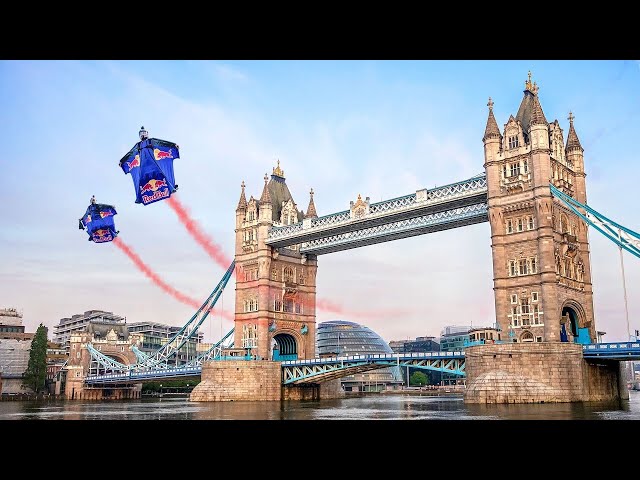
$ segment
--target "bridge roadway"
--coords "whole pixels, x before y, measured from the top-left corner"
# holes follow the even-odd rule
[[[422,369],[442,372],[464,376],[464,350],[454,352],[437,352],[359,355],[287,361],[282,362],[282,381],[284,385],[291,384],[316,383],[384,367],[396,366]],[[202,366],[182,366],[164,369],[130,370],[125,373],[114,373],[84,377],[87,385],[125,384],[164,379],[201,376]],[[585,359],[592,360],[598,359],[620,361],[640,360],[640,342],[619,342],[615,343],[588,344],[583,345],[583,354]]]

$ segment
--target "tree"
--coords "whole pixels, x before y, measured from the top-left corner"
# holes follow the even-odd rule
[[[31,343],[30,354],[27,368],[24,374],[23,383],[37,393],[43,390],[45,386],[46,372],[47,335],[46,327],[41,323],[37,329],[34,337]]]
[[[427,385],[428,381],[428,377],[422,372],[418,371],[416,371],[411,374],[410,379],[410,385],[416,386],[420,386]]]

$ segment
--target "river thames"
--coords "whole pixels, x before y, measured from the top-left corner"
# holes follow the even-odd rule
[[[640,420],[640,391],[631,391],[629,400],[614,404],[566,403],[558,404],[480,405],[464,404],[461,396],[426,396],[403,394],[378,394],[333,400],[284,402],[190,402],[184,397],[144,398],[139,400],[97,401],[0,401],[0,420],[331,420]]]

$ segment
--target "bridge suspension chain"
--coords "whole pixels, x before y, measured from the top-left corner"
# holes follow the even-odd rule
[[[550,184],[551,193],[588,224],[592,226],[614,243],[640,259],[640,234],[617,223],[588,206],[569,196],[554,186]]]
[[[146,359],[133,366],[137,369],[155,367],[168,364],[169,359],[181,349],[198,330],[216,304],[233,273],[235,266],[235,259],[229,267],[220,281],[202,305],[191,318],[176,334],[157,350],[149,355]]]

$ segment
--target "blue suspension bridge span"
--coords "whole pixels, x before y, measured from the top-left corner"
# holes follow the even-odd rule
[[[265,243],[275,248],[300,245],[300,253],[318,255],[487,221],[487,177],[483,174],[460,182],[376,203],[359,198],[351,210],[315,218],[306,218],[301,222],[285,226],[271,228]],[[189,362],[179,366],[171,363],[180,350],[196,333],[215,306],[235,269],[235,260],[202,305],[177,333],[158,349],[150,354],[143,353],[135,346],[131,347],[137,361],[131,364],[122,363],[96,349],[90,342],[85,345],[91,357],[91,364],[83,382],[93,386],[137,383],[153,380],[200,376],[204,362],[226,360],[225,350],[233,347],[233,329],[208,349]],[[401,366],[443,372],[461,376],[465,375],[465,351],[397,354],[357,355],[282,361],[282,385],[317,383],[384,367]],[[606,217],[587,205],[579,202],[551,184],[552,195],[583,220],[621,248],[640,258],[640,235]],[[584,358],[588,360],[640,360],[640,342],[620,342],[616,343],[587,343],[582,346]],[[248,354],[241,359],[251,360],[256,357]]]

